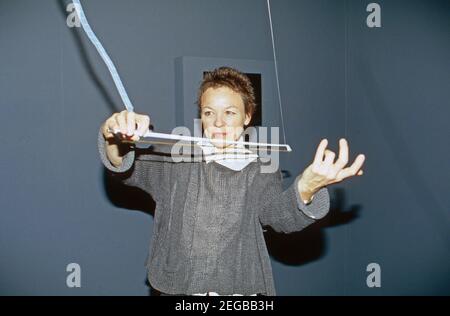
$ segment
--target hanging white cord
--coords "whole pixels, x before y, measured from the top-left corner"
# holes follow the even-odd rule
[[[86,34],[92,43],[96,48],[101,57],[105,63],[112,77],[120,96],[126,108],[129,112],[133,112],[134,108],[129,98],[123,85],[119,75],[111,59],[91,28],[87,20],[80,2],[79,0],[72,0],[76,11],[80,20],[80,22]]]
[[[273,28],[271,12],[270,0],[267,0],[268,14],[269,18],[271,35],[272,45],[273,54],[275,70],[275,74],[277,89],[279,105],[281,118],[281,123],[283,131],[283,140],[286,145],[286,139],[286,135],[284,121],[282,106],[281,99],[280,86],[279,82],[278,69],[275,45]]]

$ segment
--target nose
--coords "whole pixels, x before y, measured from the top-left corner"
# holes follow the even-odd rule
[[[216,118],[215,123],[214,121],[214,126],[217,127],[221,127],[225,124],[224,123],[221,116],[219,114]]]

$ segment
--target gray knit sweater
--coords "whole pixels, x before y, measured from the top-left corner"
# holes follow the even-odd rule
[[[171,294],[192,294],[213,291],[223,295],[261,293],[267,295],[276,295],[270,260],[264,239],[262,226],[270,226],[277,232],[288,233],[301,230],[328,213],[330,204],[329,195],[326,187],[319,190],[310,204],[305,205],[301,199],[297,187],[299,175],[288,189],[282,191],[281,172],[261,173],[262,162],[258,159],[240,171],[234,171],[214,162],[174,162],[170,156],[134,149],[128,152],[119,168],[114,167],[106,157],[104,139],[100,131],[98,137],[98,147],[101,160],[111,175],[127,185],[139,188],[151,195],[156,204],[151,244],[146,264],[150,284],[159,291]]]

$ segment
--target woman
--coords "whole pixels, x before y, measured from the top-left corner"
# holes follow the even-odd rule
[[[101,127],[98,140],[100,156],[107,169],[127,185],[138,187],[150,194],[156,203],[152,244],[147,262],[149,283],[162,293],[189,295],[201,294],[238,295],[276,295],[270,261],[263,235],[262,226],[271,226],[275,231],[287,233],[301,230],[327,214],[329,210],[329,197],[327,186],[354,175],[361,175],[364,156],[360,155],[350,167],[344,168],[348,161],[348,144],[341,138],[339,158],[334,162],[335,154],[326,148],[327,140],[322,140],[317,149],[313,163],[305,169],[288,189],[282,190],[280,169],[272,173],[261,173],[261,167],[264,163],[255,158],[239,171],[215,161],[209,162],[174,162],[171,157],[154,153],[137,154],[135,148],[119,141],[110,131],[120,130],[120,137],[137,140],[149,129],[150,120],[148,116],[123,111],[112,115]],[[251,83],[245,75],[232,68],[221,67],[207,74],[200,87],[198,99],[204,133],[220,151],[233,146],[219,140],[239,140],[244,127],[249,124],[255,109],[255,100]]]

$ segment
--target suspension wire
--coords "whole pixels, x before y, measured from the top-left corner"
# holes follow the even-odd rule
[[[268,16],[269,18],[271,37],[273,54],[275,70],[275,74],[277,89],[278,99],[281,118],[281,122],[283,133],[283,142],[287,145],[283,113],[282,106],[280,88],[278,70],[278,66],[276,53],[274,36],[272,18],[271,13],[271,9],[270,0],[267,0]]]

